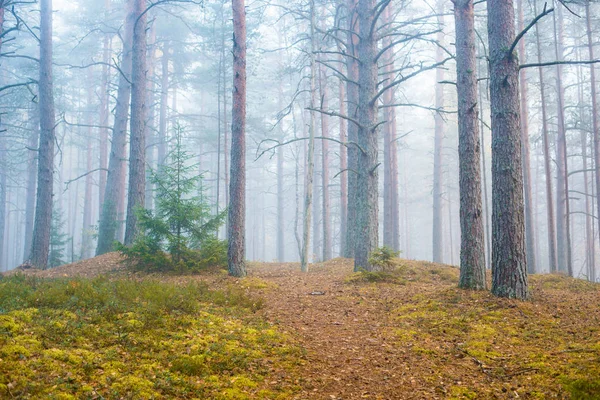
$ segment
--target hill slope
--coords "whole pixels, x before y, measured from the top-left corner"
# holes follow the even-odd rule
[[[172,282],[206,281],[212,289],[244,291],[248,296],[264,298],[264,305],[255,316],[274,327],[281,337],[287,337],[304,352],[296,354],[297,367],[292,367],[282,354],[282,360],[272,359],[273,367],[265,377],[272,385],[286,388],[284,397],[328,399],[519,398],[600,398],[600,286],[556,275],[531,276],[532,301],[522,302],[495,298],[486,292],[467,292],[456,288],[458,272],[455,268],[423,262],[399,261],[397,270],[390,274],[353,274],[351,260],[337,259],[314,267],[308,275],[300,273],[296,264],[251,264],[249,278],[237,280],[215,272],[193,277],[160,277],[161,281]],[[57,269],[53,276],[74,275],[94,275],[84,271],[87,265],[97,265],[99,259]],[[249,388],[233,398],[261,398],[255,389]]]

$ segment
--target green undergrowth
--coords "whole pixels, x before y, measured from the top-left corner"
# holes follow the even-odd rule
[[[109,279],[105,278],[44,280],[21,276],[0,279],[0,398],[98,399],[105,398],[148,399],[194,398],[201,399],[253,399],[288,398],[298,387],[293,374],[303,354],[293,341],[256,316],[254,312],[263,305],[260,299],[249,297],[239,289],[213,290],[203,283],[174,284],[148,280]]]
[[[354,284],[367,283],[387,283],[401,285],[405,285],[412,282],[441,284],[454,284],[458,283],[458,269],[450,266],[426,262],[419,262],[408,260],[396,259],[391,260],[389,267],[381,271],[371,271],[361,270],[350,275],[346,278],[346,282]]]
[[[554,276],[537,276],[532,279],[533,301],[521,302],[495,298],[487,292],[464,291],[457,288],[442,288],[417,295],[394,311],[394,332],[398,345],[420,358],[419,365],[430,371],[424,378],[432,385],[439,385],[440,380],[446,383],[440,390],[440,395],[447,398],[543,398],[600,399],[600,337],[599,286]]]

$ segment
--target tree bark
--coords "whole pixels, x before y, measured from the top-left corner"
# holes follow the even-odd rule
[[[532,189],[531,170],[530,151],[529,128],[528,89],[526,69],[520,69],[520,102],[521,134],[523,158],[523,168],[525,212],[526,242],[527,259],[528,273],[536,273],[536,266],[535,227],[535,221],[532,200]],[[518,18],[518,30],[523,32],[524,26],[524,21],[523,0],[517,0]],[[521,64],[526,63],[525,41],[524,37],[520,40],[518,48],[519,60]]]
[[[515,54],[507,53],[515,39],[515,24],[513,0],[488,0],[488,22],[491,112],[492,116],[492,135],[493,223],[492,292],[495,296],[523,299],[528,298],[528,283],[525,246],[522,156],[520,134],[521,130],[520,121],[518,76],[519,72],[518,60]]]
[[[147,117],[145,125],[146,155],[146,175],[148,176],[154,167],[155,161],[156,148],[155,141],[156,143],[155,114],[155,81],[156,43],[156,36],[155,25],[151,24],[148,48],[147,61],[147,77],[146,81],[147,89],[146,93],[147,109]],[[154,185],[151,179],[146,179],[145,188],[145,208],[151,210],[154,208]]]
[[[27,157],[27,184],[26,189],[25,212],[24,247],[23,262],[30,260],[31,256],[35,210],[37,178],[37,161],[38,163],[37,153],[33,150],[29,150]],[[40,128],[39,109],[35,106],[31,111],[33,121],[28,142],[28,148],[33,149],[38,148],[39,143]]]
[[[99,160],[100,164],[99,179],[99,207],[103,206],[107,180],[108,154],[108,134],[109,114],[110,92],[110,73],[109,66],[111,54],[111,42],[109,33],[105,33],[103,37],[103,54],[102,81],[100,95],[100,141]],[[111,0],[105,0],[105,16],[109,14],[111,4]]]
[[[309,269],[310,228],[311,224],[313,195],[315,138],[316,120],[315,116],[316,98],[316,73],[317,69],[315,56],[316,46],[315,21],[315,7],[314,0],[310,0],[310,50],[310,68],[311,72],[310,79],[310,110],[309,134],[308,147],[306,151],[307,155],[307,162],[305,174],[305,194],[301,259],[301,271],[307,273]]]
[[[87,259],[91,257],[93,240],[92,233],[92,174],[88,172],[92,171],[93,150],[92,152],[92,141],[88,140],[86,152],[86,172],[88,173],[85,178],[84,207],[83,212],[81,238],[81,251],[80,253],[81,259]],[[93,88],[91,85],[88,89],[87,104],[88,111],[87,126],[88,124],[87,133],[89,139],[93,137],[92,127],[93,120],[92,116],[94,115],[92,102]],[[91,73],[88,73],[87,78],[88,82],[93,82],[93,77]]]
[[[285,261],[285,229],[284,225],[285,221],[284,211],[284,149],[282,145],[277,148],[277,228],[276,226],[277,234],[277,259],[280,263]],[[283,110],[283,81],[280,81],[278,88],[278,109]],[[284,140],[285,133],[282,125],[283,121],[280,121],[279,126],[279,139],[282,143]]]
[[[165,42],[163,45],[161,63],[161,93],[159,117],[159,131],[157,157],[157,164],[159,168],[165,165],[166,161],[167,147],[167,116],[168,100],[169,78],[169,56],[170,50],[169,43]]]
[[[571,262],[570,225],[568,189],[568,173],[567,154],[566,131],[564,111],[565,101],[564,97],[565,93],[562,77],[563,71],[562,65],[556,64],[556,79],[558,127],[556,149],[557,181],[557,210],[556,214],[557,220],[557,252],[558,270],[569,273],[569,277],[573,275]],[[556,60],[562,61],[564,52],[562,7],[559,6],[557,11],[558,20],[554,14],[554,29]]]
[[[340,241],[340,256],[344,256],[344,252],[347,246],[346,245],[348,220],[348,174],[347,170],[348,166],[348,158],[347,148],[344,144],[340,144],[339,148],[340,156]],[[347,102],[345,88],[343,80],[339,80],[339,91],[340,115],[346,115],[347,111],[346,100]],[[347,143],[347,123],[345,119],[341,118],[339,128],[339,139],[341,143]]]
[[[232,106],[232,134],[230,187],[228,217],[228,269],[230,275],[238,277],[246,276],[245,257],[245,186],[246,182],[245,159],[246,92],[246,24],[244,0],[232,0],[233,22],[234,33],[233,38],[233,83]]]
[[[357,0],[347,0],[347,7],[348,11],[346,32],[347,32],[346,46],[349,53],[352,57],[346,57],[347,75],[349,79],[347,83],[347,105],[348,115],[353,118],[357,119],[359,89],[357,84],[359,77],[358,68],[359,64],[356,58],[358,55],[358,42],[360,27],[357,21]],[[357,206],[356,198],[358,190],[358,163],[359,151],[356,146],[349,146],[347,152],[347,164],[348,172],[347,177],[348,183],[347,206],[347,225],[345,247],[342,251],[343,256],[347,258],[354,258],[357,234],[356,228]],[[358,126],[353,123],[348,123],[348,142],[354,143],[358,143]]]
[[[546,183],[546,199],[548,234],[549,262],[549,269],[551,273],[556,272],[558,263],[557,258],[556,231],[554,213],[554,206],[552,182],[552,175],[550,149],[547,111],[545,81],[542,66],[538,70],[540,86],[542,117],[542,135],[544,159],[544,164]],[[535,27],[536,33],[536,37],[537,55],[538,63],[542,62],[542,50],[538,23]],[[534,2],[534,12],[537,16],[537,11],[536,2]]]
[[[134,27],[132,54],[132,82],[131,105],[130,135],[129,170],[129,180],[126,227],[124,245],[131,245],[134,241],[138,234],[136,209],[144,206],[145,194],[146,156],[145,147],[146,101],[146,90],[147,86],[146,75],[147,51],[146,47],[147,41],[146,33],[147,17],[145,0],[135,0],[134,12],[137,18]]]
[[[330,205],[329,182],[329,140],[322,140],[322,193],[322,216],[323,238],[322,246],[323,254],[323,261],[329,261],[332,257],[332,251],[331,218]],[[327,84],[327,74],[321,64],[321,76],[320,83],[322,108],[326,110],[329,109],[329,96]],[[329,135],[329,118],[326,114],[321,114],[321,125],[322,137],[327,138]]]
[[[445,134],[444,129],[444,121],[441,113],[436,113],[434,117],[435,124],[434,141],[434,161],[433,184],[433,215],[432,238],[433,262],[442,263],[444,250],[443,233],[444,233],[443,220],[443,154],[444,138]],[[436,68],[435,99],[435,105],[436,109],[443,109],[444,105],[444,87],[440,82],[444,80],[445,73],[443,67]],[[437,35],[437,40],[440,44],[443,43],[444,35],[442,31],[444,26],[444,1],[438,0],[437,5],[438,23],[440,31]],[[444,56],[442,47],[436,47],[436,62],[441,62]]]
[[[127,124],[129,113],[129,106],[131,91],[130,80],[132,64],[132,51],[133,29],[136,18],[133,8],[135,0],[129,0],[127,4],[127,15],[124,28],[122,57],[119,68],[121,72],[117,94],[108,171],[107,180],[100,218],[98,240],[96,255],[104,254],[112,250],[114,241],[119,238],[118,229],[122,223],[121,206],[124,196],[125,168],[127,129]]]
[[[40,0],[40,58],[39,97],[40,119],[41,133],[38,154],[38,183],[36,201],[36,210],[32,244],[31,263],[38,268],[47,268],[49,253],[53,198],[54,155],[55,137],[55,115],[53,93],[52,50],[52,33],[53,29],[52,14],[52,0]]]
[[[378,72],[378,66],[376,61],[377,43],[372,28],[374,21],[374,10],[377,2],[373,0],[358,0],[358,23],[361,34],[358,44],[358,56],[359,60],[358,73],[359,90],[357,115],[359,124],[358,137],[358,143],[361,149],[358,158],[358,167],[356,203],[356,216],[355,271],[363,268],[370,271],[375,267],[368,262],[370,253],[378,247],[378,201],[379,197],[378,178],[377,102],[375,98],[377,92]]]
[[[478,127],[479,119],[478,111],[477,68],[474,10],[473,0],[455,0],[454,5],[454,11],[456,31],[456,54],[459,142],[460,207],[461,244],[460,277],[459,286],[463,288],[481,290],[486,288],[485,238],[484,231],[482,203],[481,170],[481,151],[479,131]]]

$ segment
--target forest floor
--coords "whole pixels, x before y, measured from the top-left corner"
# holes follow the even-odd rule
[[[298,264],[250,263],[248,279],[233,279],[218,271],[192,276],[151,276],[163,282],[180,285],[192,281],[206,282],[208,287],[223,290],[234,288],[261,302],[249,314],[263,321],[286,340],[275,346],[289,350],[273,353],[269,348],[257,347],[255,357],[269,357],[270,366],[258,375],[267,386],[252,384],[216,389],[203,398],[382,399],[505,398],[555,398],[600,399],[600,285],[555,275],[531,276],[531,300],[525,302],[494,298],[487,292],[462,291],[457,288],[458,270],[452,267],[424,262],[398,260],[395,271],[388,273],[352,273],[352,260],[336,259],[326,263],[313,265],[309,274],[300,274]],[[48,271],[24,271],[26,275],[72,279],[75,275],[90,279],[97,275],[128,276],[143,281],[147,277],[129,273],[119,264],[121,260],[115,253]],[[157,392],[156,396],[194,398],[192,394]],[[0,365],[0,390],[7,379]]]

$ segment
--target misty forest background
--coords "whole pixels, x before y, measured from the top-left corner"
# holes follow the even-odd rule
[[[107,251],[98,228],[106,194],[114,132],[130,128],[127,118],[143,118],[146,174],[159,169],[173,148],[177,130],[201,180],[195,191],[211,205],[214,216],[229,206],[232,111],[232,8],[226,1],[128,1],[53,0],[52,60],[55,118],[54,173],[38,178],[38,150],[40,146],[40,47],[40,5],[34,1],[2,0],[0,4],[1,42],[0,69],[0,271],[9,271],[31,258],[38,180],[51,176],[53,187],[51,245],[61,249],[57,264],[86,259]],[[312,117],[315,141],[310,263],[351,255],[347,242],[348,217],[349,131],[353,122],[338,115],[349,115],[346,30],[353,1],[288,2],[253,0],[246,4],[247,38],[246,206],[246,258],[250,260],[293,262],[301,260],[308,147]],[[599,255],[596,174],[593,139],[599,135],[592,62],[598,46],[600,26],[599,5],[589,1],[550,4],[537,0],[517,0],[517,33],[538,16],[543,15],[528,31],[516,49],[520,64],[549,63],[520,69],[526,243],[529,272],[542,273],[557,270],[583,279],[596,280]],[[395,85],[378,99],[379,205],[379,243],[401,252],[404,258],[460,264],[459,166],[454,21],[451,1],[395,0],[379,4],[379,29],[394,28],[377,43],[379,73]],[[486,3],[475,2],[478,100],[486,265],[491,265],[492,163]],[[145,43],[145,87],[132,94],[131,113],[120,97],[134,78],[126,66],[128,40],[132,41],[135,64],[135,40]],[[130,154],[120,159],[121,175],[114,188],[116,213],[113,239],[124,241]],[[144,27],[128,38],[126,20],[135,14],[136,2],[145,5]],[[148,178],[144,188],[144,206],[154,208],[156,189]],[[217,234],[226,239],[226,223]],[[135,113],[140,101],[145,113]]]

